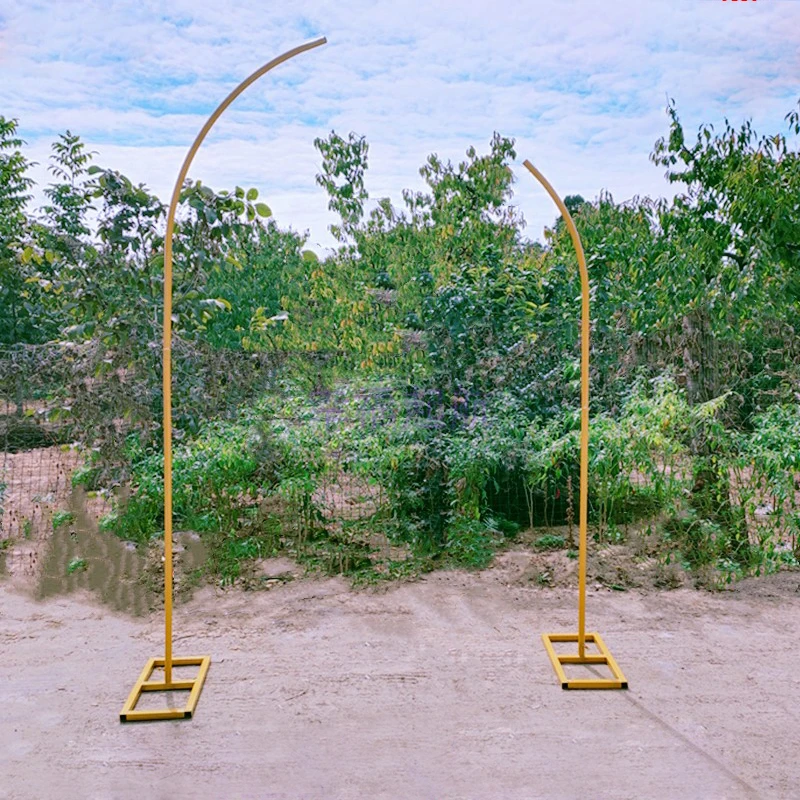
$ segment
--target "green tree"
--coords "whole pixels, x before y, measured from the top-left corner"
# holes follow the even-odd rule
[[[317,184],[325,189],[329,197],[328,208],[338,214],[341,220],[341,225],[331,225],[331,231],[338,241],[345,242],[348,236],[353,236],[363,217],[364,203],[369,197],[364,185],[364,175],[368,167],[368,145],[364,137],[351,132],[345,140],[333,130],[327,139],[320,138],[314,139],[314,145],[322,156],[322,172],[316,176]]]
[[[32,235],[31,224],[25,209],[31,197],[30,190],[34,183],[27,173],[32,164],[22,153],[24,142],[18,135],[18,121],[0,116],[0,308],[4,309],[0,317],[0,344],[35,343],[47,338],[47,326],[43,326],[37,307],[37,288],[29,280],[34,274],[36,253],[31,244]]]
[[[91,193],[87,185],[88,169],[94,154],[87,151],[79,136],[67,131],[52,145],[51,164],[48,170],[58,179],[44,190],[48,202],[42,209],[46,224],[52,237],[50,248],[74,262],[81,260],[86,242],[91,233],[87,220],[87,215],[91,209]]]
[[[674,103],[668,106],[670,134],[656,143],[651,159],[666,168],[667,179],[686,188],[662,214],[660,220],[672,256],[659,262],[660,270],[656,277],[673,296],[670,312],[681,320],[683,360],[689,398],[695,403],[711,399],[732,386],[731,379],[743,378],[741,369],[727,370],[725,375],[717,368],[722,361],[737,363],[737,351],[772,330],[777,319],[794,324],[798,299],[800,260],[800,209],[796,199],[800,190],[800,156],[784,135],[759,136],[748,121],[736,129],[728,121],[720,134],[711,125],[702,125],[693,144],[688,143]],[[796,112],[787,117],[795,137],[800,131]]]
[[[261,347],[275,351],[291,312],[293,319],[302,313],[308,302],[303,290],[307,283],[307,274],[314,262],[313,255],[302,256],[304,237],[292,231],[282,231],[272,220],[243,242],[238,252],[216,260],[209,272],[206,284],[206,295],[224,301],[226,310],[211,317],[206,324],[204,338],[217,347],[255,349]]]

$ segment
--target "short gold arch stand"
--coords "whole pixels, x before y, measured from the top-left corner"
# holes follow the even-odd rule
[[[175,216],[181,192],[190,166],[199,147],[218,118],[245,89],[275,67],[301,53],[325,44],[327,40],[323,37],[285,52],[257,70],[235,88],[215,110],[197,136],[184,161],[175,184],[167,217],[164,254],[163,375],[164,504],[164,554],[165,654],[163,658],[150,658],[128,697],[120,714],[120,721],[135,721],[192,718],[210,665],[210,656],[172,658],[172,603],[173,597],[172,530],[172,446],[171,411],[172,274],[172,242]],[[137,710],[136,706],[143,692],[171,691],[172,690],[189,690],[189,696],[185,707],[159,710]],[[185,680],[174,680],[173,666],[195,666],[199,668],[194,678]],[[150,680],[156,668],[163,668],[163,680]]]
[[[578,632],[566,634],[542,634],[544,645],[563,689],[628,689],[627,680],[597,631],[586,634],[585,627],[587,540],[588,488],[589,396],[589,286],[588,273],[582,244],[575,224],[566,206],[548,181],[529,161],[525,160],[524,165],[542,185],[558,207],[567,225],[577,255],[580,272],[582,295],[581,334],[581,416],[579,534],[579,579]],[[607,666],[614,678],[571,679],[565,674],[564,665],[588,665]],[[553,643],[568,643],[577,642],[578,654],[566,654],[557,652]],[[586,643],[593,645],[595,652],[587,652]]]

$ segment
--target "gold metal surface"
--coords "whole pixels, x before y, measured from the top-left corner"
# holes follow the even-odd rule
[[[145,721],[171,719],[190,719],[194,713],[210,664],[210,656],[173,658],[171,666],[199,666],[198,674],[193,679],[174,681],[151,681],[150,677],[156,668],[166,669],[166,659],[150,658],[128,697],[120,715],[120,721]],[[191,690],[186,705],[182,708],[170,708],[158,710],[135,710],[142,692],[172,691],[173,690]]]
[[[140,692],[183,688],[172,681],[172,667],[187,660],[172,658],[173,552],[172,463],[172,407],[171,388],[172,292],[173,238],[175,217],[181,193],[190,166],[202,142],[219,117],[246,88],[275,67],[299,54],[325,44],[327,40],[323,37],[287,51],[258,69],[242,82],[226,97],[209,118],[195,139],[186,156],[177,178],[172,195],[166,222],[164,257],[163,365],[163,425],[164,459],[164,563],[165,659],[150,659],[130,695],[120,715],[121,721],[186,718],[191,718],[211,661],[209,656],[189,659],[188,663],[202,663],[201,669],[193,684],[187,708],[156,712],[134,711]],[[154,665],[164,667],[164,683],[157,687],[147,682]]]
[[[563,688],[628,688],[623,676],[614,681],[567,681],[561,663],[601,663],[586,659],[586,641],[592,641],[599,646],[603,643],[598,634],[585,634],[588,491],[589,396],[589,375],[590,291],[587,266],[581,241],[575,224],[565,204],[549,182],[530,161],[525,160],[523,164],[542,185],[556,204],[568,228],[578,260],[581,284],[581,416],[580,451],[579,547],[578,634],[543,634],[544,643]],[[553,641],[576,641],[578,645],[577,661],[562,662],[551,645]],[[603,653],[607,663],[617,677],[622,675],[607,648]]]
[[[557,652],[553,644],[557,642],[578,642],[579,634],[542,634],[543,643],[563,689],[628,689],[627,680],[599,634],[595,632],[584,634],[585,642],[594,644],[598,650],[598,654],[562,654]],[[569,679],[562,665],[572,665],[607,666],[612,674],[613,678]]]

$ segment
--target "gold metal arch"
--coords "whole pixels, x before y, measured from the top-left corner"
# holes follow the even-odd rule
[[[164,252],[163,371],[164,513],[164,560],[165,652],[163,658],[150,658],[129,695],[120,714],[121,721],[192,718],[210,663],[210,656],[173,658],[172,648],[173,555],[172,548],[172,406],[171,389],[172,289],[173,238],[175,217],[182,189],[193,159],[209,131],[221,115],[244,90],[272,69],[299,54],[325,44],[327,40],[323,37],[289,50],[258,69],[242,82],[226,97],[209,118],[195,139],[185,158],[174,187],[167,217]],[[190,690],[186,707],[160,710],[135,710],[142,692]],[[191,680],[173,680],[173,666],[198,666],[198,673]],[[163,681],[151,681],[152,672],[158,668],[163,669]]]
[[[580,270],[582,305],[581,314],[581,414],[580,459],[579,542],[579,569],[578,634],[542,634],[542,639],[555,671],[564,689],[623,689],[628,687],[627,681],[598,632],[586,633],[585,628],[587,541],[588,489],[589,399],[589,374],[590,294],[588,273],[583,248],[576,226],[565,204],[549,182],[530,161],[525,160],[523,164],[542,185],[556,204],[568,228],[576,253]],[[564,670],[565,664],[594,665],[607,665],[614,678],[578,679],[569,679]],[[578,655],[560,653],[555,650],[554,643],[578,642]],[[596,652],[586,653],[586,642],[594,645]]]

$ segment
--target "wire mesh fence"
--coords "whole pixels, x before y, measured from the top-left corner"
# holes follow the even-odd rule
[[[0,564],[7,574],[37,578],[39,591],[47,595],[66,582],[71,587],[85,586],[102,592],[111,603],[120,586],[136,586],[143,567],[133,548],[114,536],[113,521],[124,507],[130,492],[131,468],[130,442],[132,435],[140,448],[159,449],[161,432],[160,352],[152,351],[137,359],[121,351],[111,352],[96,343],[81,345],[61,343],[44,345],[20,345],[0,349],[0,557]],[[273,371],[273,362],[257,355],[219,354],[178,340],[175,359],[181,366],[176,384],[179,407],[175,416],[178,440],[188,436],[208,419],[228,417],[243,400],[265,385]],[[119,604],[141,609],[144,597],[134,591],[138,600]],[[79,553],[92,553],[88,561]],[[124,573],[130,580],[117,580]]]
[[[272,355],[218,350],[176,339],[173,351],[177,513],[191,517],[192,498],[182,506],[180,499],[187,485],[198,493],[208,492],[206,511],[215,511],[217,526],[243,527],[254,517],[261,526],[269,519],[295,531],[322,526],[334,533],[380,517],[385,521],[397,513],[397,503],[428,504],[428,513],[444,517],[448,511],[437,497],[400,498],[398,487],[387,486],[387,477],[412,469],[433,473],[442,467],[433,455],[421,461],[421,439],[447,425],[440,405],[423,392],[398,393],[379,380],[344,393],[330,386],[326,375],[330,355],[312,353],[278,358]],[[132,498],[151,492],[159,501],[161,424],[160,352],[152,348],[143,358],[117,351],[113,353],[97,344],[18,346],[0,351],[0,490],[2,540],[15,543],[14,551],[51,535],[56,514],[73,512],[77,490],[82,491],[82,517],[96,526],[105,519],[110,533]],[[527,496],[520,478],[505,475],[490,493],[489,504],[503,516],[523,522],[534,517],[543,524],[565,519],[566,499]],[[229,432],[238,449],[230,458],[248,455],[254,462],[245,466],[254,474],[245,489],[228,473],[212,485],[205,476],[218,466],[213,448],[224,450]],[[406,443],[404,464],[384,463],[385,431],[402,425]],[[155,535],[163,521],[156,516],[145,520]],[[148,462],[148,475],[136,474],[136,463]],[[16,570],[21,557],[7,560],[6,569]],[[304,402],[286,385],[300,386]]]
[[[176,338],[173,346],[176,538],[188,579],[205,567],[232,580],[247,575],[247,562],[286,553],[327,571],[397,570],[421,542],[445,550],[460,540],[481,543],[477,522],[497,532],[561,525],[566,544],[573,543],[578,519],[577,450],[571,445],[550,460],[546,480],[537,480],[532,468],[514,455],[514,447],[529,434],[512,420],[498,433],[497,416],[464,393],[453,400],[429,385],[385,380],[386,373],[357,381],[336,380],[335,354],[314,352],[286,354],[224,350]],[[36,577],[39,594],[84,587],[97,591],[113,605],[143,610],[151,601],[160,566],[159,535],[163,529],[163,459],[161,447],[161,351],[154,346],[138,354],[93,343],[10,347],[0,351],[0,546],[7,574]],[[649,472],[627,465],[620,475],[598,463],[590,485],[590,519],[600,540],[657,509],[651,498],[665,496],[665,485],[676,497],[692,488],[690,461],[656,461]],[[792,530],[798,497],[771,498],[751,470],[731,471],[731,501],[742,507],[753,541],[770,536],[797,547]],[[442,434],[449,434],[447,452],[441,449]]]

